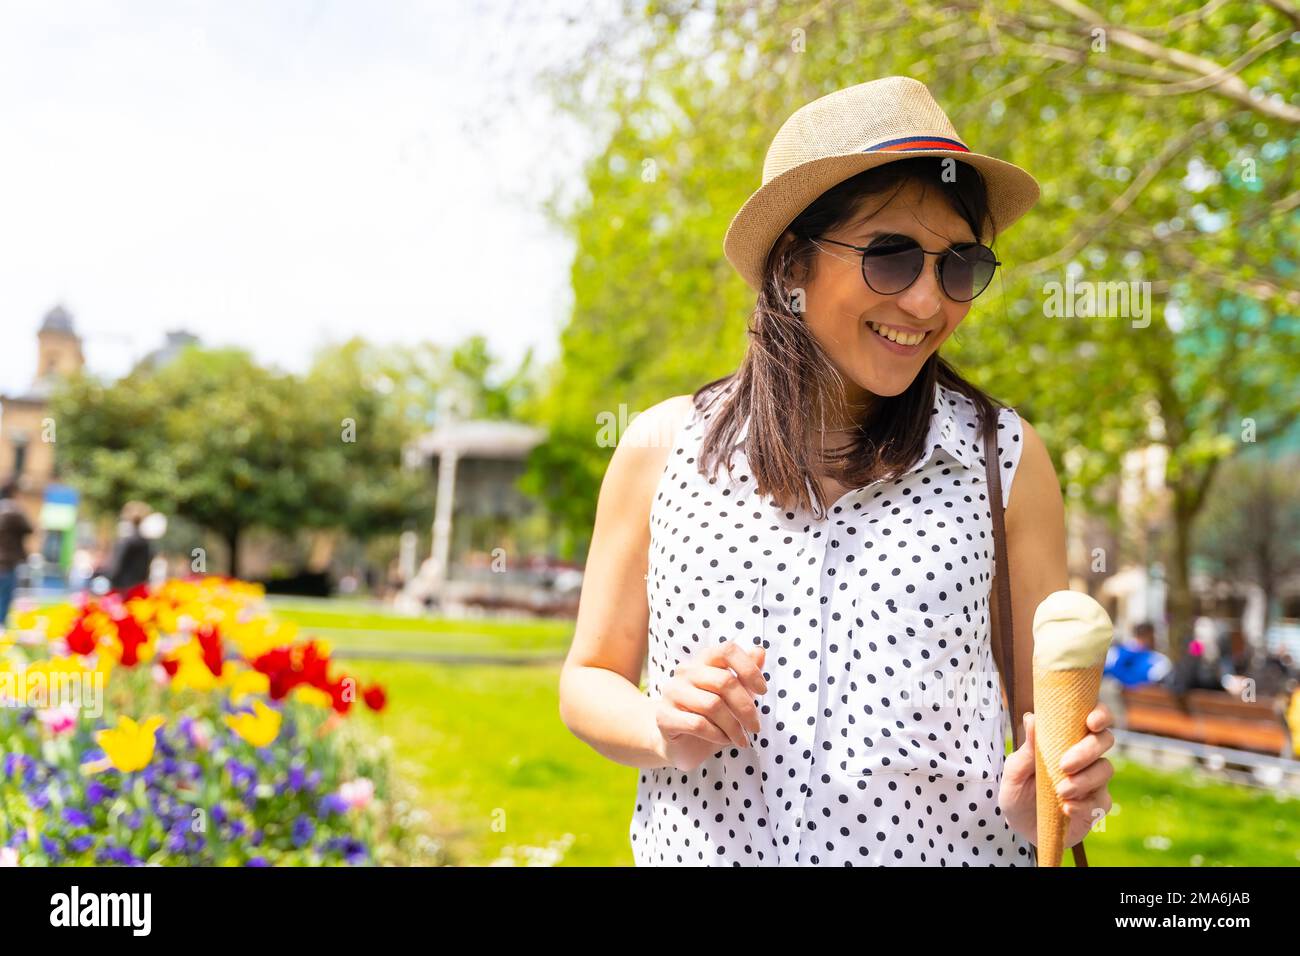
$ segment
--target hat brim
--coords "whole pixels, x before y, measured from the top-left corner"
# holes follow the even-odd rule
[[[752,194],[732,219],[724,239],[724,254],[752,289],[761,289],[763,269],[772,246],[794,219],[828,189],[861,172],[891,162],[919,156],[949,157],[978,169],[986,181],[990,217],[998,234],[1002,233],[1036,203],[1041,193],[1036,178],[1012,163],[982,154],[943,149],[924,149],[895,152],[869,152],[846,154],[803,163],[775,177]]]

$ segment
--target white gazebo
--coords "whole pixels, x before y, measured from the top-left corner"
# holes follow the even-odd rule
[[[475,419],[457,420],[452,419],[415,439],[406,449],[408,467],[436,468],[435,512],[430,559],[416,576],[413,568],[405,569],[407,582],[423,594],[441,595],[449,576],[454,517],[482,516],[506,519],[524,517],[531,505],[514,487],[531,451],[546,439],[545,430],[511,421]]]

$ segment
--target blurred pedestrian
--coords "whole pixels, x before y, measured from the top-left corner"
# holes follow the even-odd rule
[[[141,532],[141,523],[153,511],[148,505],[139,501],[129,501],[122,507],[118,528],[118,536],[106,572],[110,588],[123,592],[137,585],[148,583],[154,552],[153,542]]]
[[[0,489],[0,627],[5,627],[17,580],[17,567],[27,559],[27,553],[24,539],[35,530],[16,499],[18,489],[16,483],[8,480]]]
[[[1167,656],[1155,650],[1155,627],[1149,622],[1141,622],[1134,626],[1130,637],[1116,641],[1108,651],[1099,693],[1100,702],[1105,703],[1115,717],[1115,726],[1122,728],[1127,725],[1127,706],[1123,689],[1161,683],[1172,672],[1172,665]]]
[[[1130,637],[1113,644],[1107,653],[1104,674],[1113,678],[1127,688],[1162,682],[1172,669],[1172,664],[1167,656],[1155,650],[1155,626],[1149,622],[1142,622],[1134,626]]]

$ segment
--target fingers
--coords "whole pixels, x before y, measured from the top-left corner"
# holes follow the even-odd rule
[[[1003,772],[1004,779],[1007,783],[1019,786],[1026,785],[1036,774],[1032,714],[1027,712],[1023,718],[1025,729],[1025,738],[1021,745],[1005,758]]]
[[[671,682],[665,689],[665,698],[675,708],[701,716],[723,735],[719,743],[729,742],[740,748],[748,746],[745,730],[725,697],[711,690],[698,687],[694,682],[700,678],[700,672],[720,670],[715,668],[703,668],[690,672],[689,679]],[[717,678],[704,674],[702,678],[713,686],[723,686],[727,678]],[[735,682],[735,689],[744,695],[734,674],[727,670],[731,681]],[[718,739],[710,734],[698,734],[712,740]]]
[[[665,697],[664,702],[666,706],[661,707],[657,715],[658,724],[662,733],[667,737],[676,737],[684,734],[694,736],[724,746],[735,743],[728,735],[703,715],[690,711],[680,709]]]
[[[695,687],[711,693],[720,699],[724,706],[740,725],[742,732],[747,729],[755,733],[760,730],[758,709],[737,674],[730,670],[717,667],[701,667],[691,671],[690,678]]]
[[[1098,760],[1115,742],[1114,735],[1108,728],[1098,733],[1092,733],[1079,742],[1067,749],[1060,762],[1060,769],[1068,774],[1079,772],[1084,768]]]
[[[1088,715],[1086,719],[1086,725],[1090,731],[1095,733],[1113,725],[1114,721],[1113,715],[1109,708],[1103,703],[1099,703]]]
[[[1095,823],[1096,819],[1110,812],[1114,803],[1108,790],[1104,787],[1089,793],[1079,799],[1066,801],[1063,806],[1065,814],[1073,820],[1082,819],[1089,822],[1089,829]]]
[[[1113,764],[1107,759],[1102,758],[1078,773],[1067,776],[1056,788],[1058,797],[1065,801],[1084,800],[1090,795],[1105,787],[1114,774]]]
[[[699,659],[700,664],[733,669],[742,683],[752,694],[761,696],[767,692],[767,682],[763,676],[753,653],[740,644],[730,641],[724,641],[703,654]],[[753,649],[762,654],[762,647]]]

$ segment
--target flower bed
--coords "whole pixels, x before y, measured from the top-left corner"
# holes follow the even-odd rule
[[[234,579],[208,576],[169,581],[152,592],[143,587],[14,615],[14,627],[0,636],[0,865],[342,865],[440,862],[436,845],[416,831],[417,816],[398,793],[386,740],[373,741],[348,718],[355,706],[381,712],[387,705],[384,690],[337,671],[325,643],[297,638],[296,626],[278,621],[267,611],[260,587]]]

